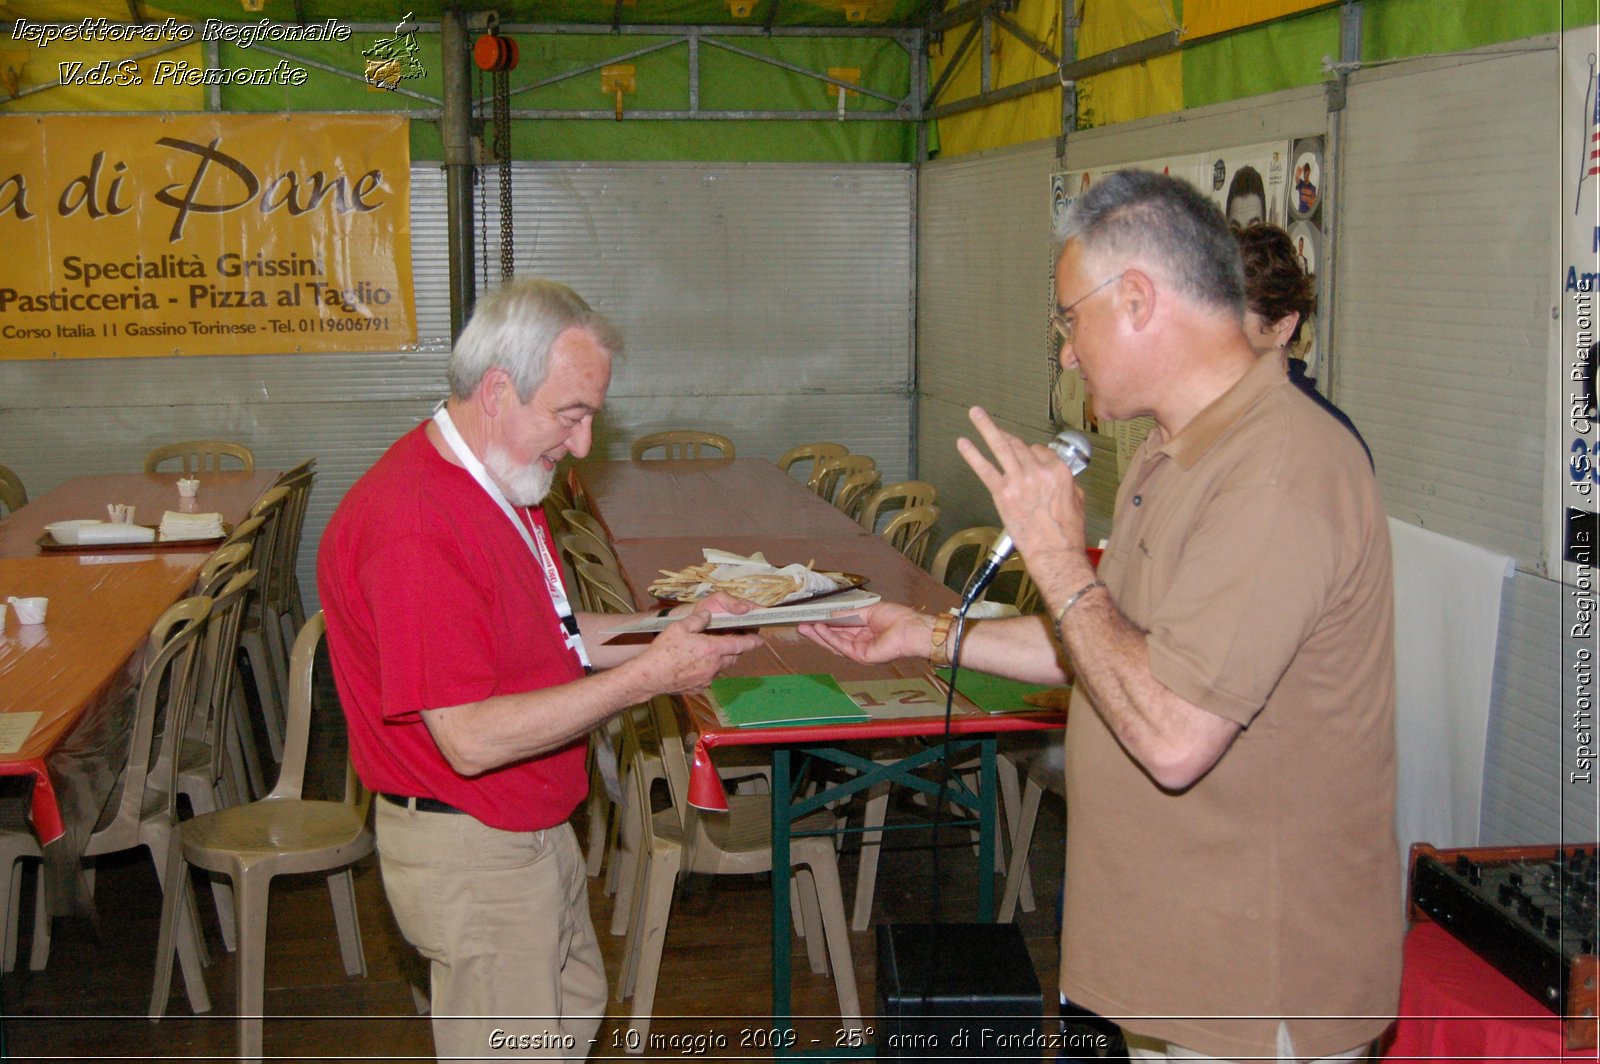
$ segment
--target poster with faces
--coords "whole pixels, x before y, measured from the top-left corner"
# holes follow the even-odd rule
[[[1289,218],[1290,170],[1290,144],[1286,141],[1275,141],[1218,151],[1206,155],[1199,185],[1223,210],[1230,224],[1241,228],[1263,221],[1285,227]]]

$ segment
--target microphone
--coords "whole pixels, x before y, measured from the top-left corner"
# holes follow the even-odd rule
[[[1013,549],[1013,541],[1009,534],[1003,534],[992,549],[982,568],[970,582],[962,600],[960,609],[963,614],[990,584]],[[1074,476],[1081,474],[1089,465],[1092,449],[1089,437],[1075,430],[1063,430],[1047,445],[1069,468]]]

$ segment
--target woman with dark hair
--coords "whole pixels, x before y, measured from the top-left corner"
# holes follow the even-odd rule
[[[1315,380],[1307,375],[1306,361],[1288,356],[1289,349],[1297,342],[1305,322],[1316,310],[1314,277],[1306,273],[1289,235],[1281,228],[1267,224],[1255,224],[1236,231],[1244,267],[1246,293],[1245,334],[1259,356],[1279,358],[1292,382],[1353,433],[1372,461],[1371,451],[1349,417],[1316,388]]]
[[[1225,215],[1231,227],[1240,229],[1266,221],[1266,190],[1260,173],[1252,166],[1242,166],[1234,174],[1227,193]]]

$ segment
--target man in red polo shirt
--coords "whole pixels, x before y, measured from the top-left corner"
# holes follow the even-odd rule
[[[654,696],[700,688],[740,654],[760,644],[758,635],[706,635],[710,611],[748,609],[722,597],[678,610],[683,618],[643,649],[585,644],[584,635],[615,621],[571,610],[539,504],[562,457],[586,454],[622,340],[615,329],[570,289],[545,281],[510,281],[480,302],[448,361],[451,396],[433,418],[405,435],[348,492],[329,523],[319,551],[318,579],[335,679],[348,722],[351,758],[364,784],[376,794],[376,837],[385,889],[402,932],[431,961],[433,1033],[439,1057],[490,1058],[508,1049],[585,1057],[606,1005],[606,982],[588,909],[585,865],[567,818],[586,794],[585,739],[612,715]]]

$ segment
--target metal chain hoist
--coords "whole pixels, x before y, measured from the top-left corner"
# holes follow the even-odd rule
[[[474,61],[479,70],[479,99],[482,99],[482,73],[492,74],[493,108],[493,156],[499,164],[500,262],[502,282],[511,279],[515,272],[512,185],[509,75],[519,61],[519,49],[514,39],[499,35],[499,16],[491,11],[487,17],[488,34],[477,39],[473,49]],[[480,209],[481,242],[484,273],[488,270],[486,218]],[[484,180],[479,167],[478,176],[480,204],[484,190]]]

